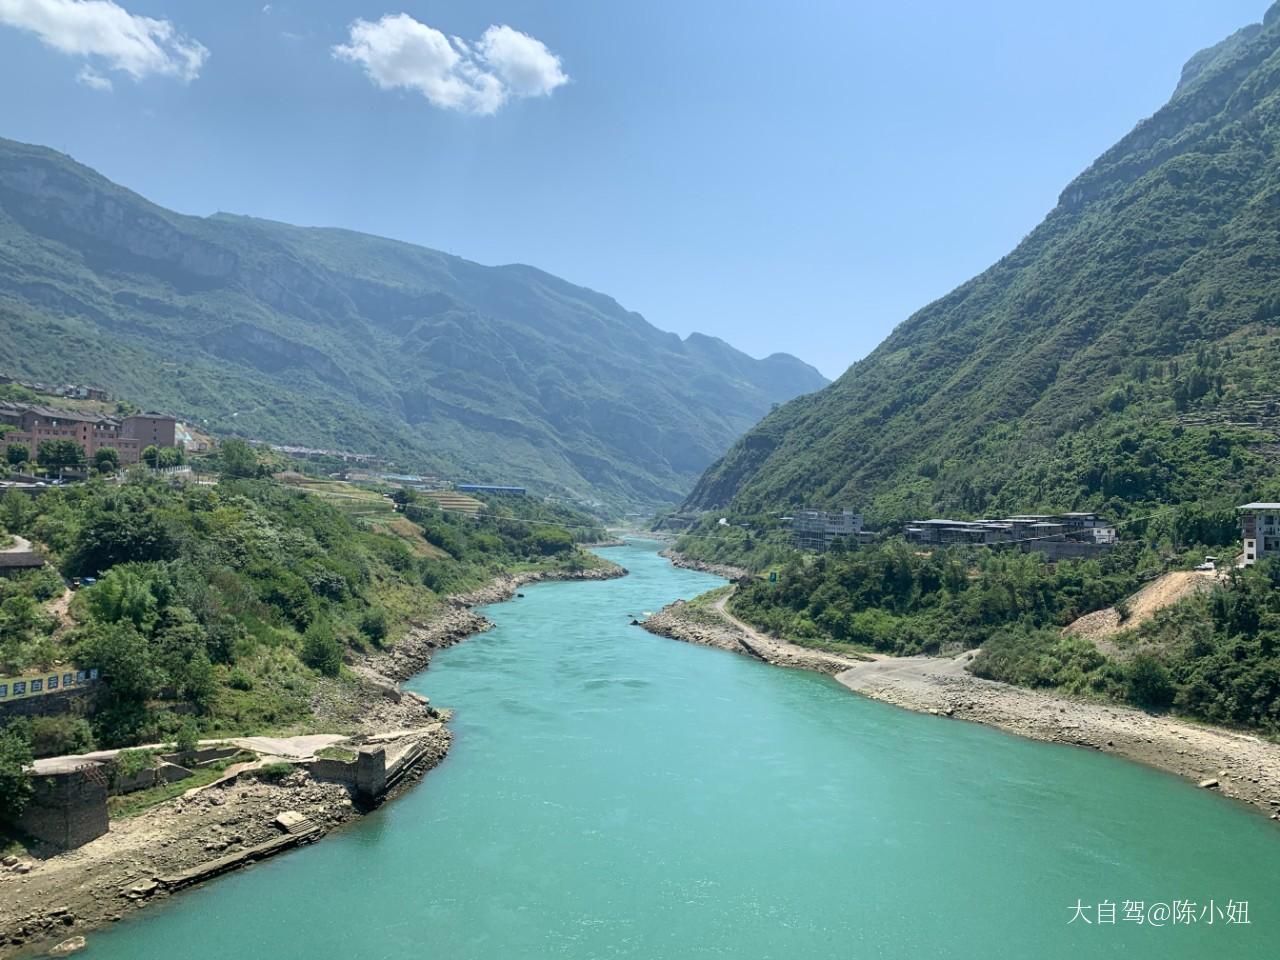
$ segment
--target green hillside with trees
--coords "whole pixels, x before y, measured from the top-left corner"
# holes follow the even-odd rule
[[[731,507],[740,513],[837,504],[862,510],[873,525],[914,517],[1098,509],[1123,518],[1159,505],[1206,501],[1222,504],[1280,491],[1280,235],[1280,10],[1272,7],[1265,21],[1192,58],[1173,97],[1064,189],[1054,210],[1011,253],[977,277],[907,319],[880,346],[826,389],[783,405],[742,438],[704,474],[686,503],[688,509]]]
[[[91,370],[96,384],[148,407],[184,416],[209,430],[277,443],[377,455],[411,470],[457,479],[525,485],[549,493],[612,505],[678,503],[707,465],[774,405],[827,383],[817,371],[787,354],[755,360],[716,339],[696,334],[684,339],[659,330],[608,297],[524,265],[489,267],[421,247],[343,230],[305,228],[240,216],[189,217],[161,208],[53,150],[0,139],[0,373],[40,382],[77,382]]]
[[[1189,569],[1210,553],[1233,560],[1241,548],[1237,504],[1280,499],[1280,65],[1279,4],[1259,23],[1192,57],[1170,101],[1069,184],[1046,219],[1011,253],[979,276],[914,315],[832,385],[772,412],[705,473],[682,509],[705,512],[682,535],[675,548],[690,559],[737,565],[759,575],[741,582],[730,603],[735,614],[763,630],[805,645],[906,655],[949,655],[980,646],[970,670],[982,677],[1133,705],[1272,734],[1280,732],[1280,573],[1272,560],[1228,573],[1213,588],[1178,601],[1144,623],[1126,625],[1128,596],[1166,570]],[[943,516],[978,517],[1067,510],[1095,510],[1120,524],[1121,544],[1096,559],[1058,562],[1008,548],[924,547],[900,539],[904,520]],[[793,508],[854,507],[883,535],[880,543],[816,555],[793,550],[784,518]],[[1115,606],[1120,628],[1103,642],[1062,629],[1081,615]]]
[[[217,484],[175,483],[135,469],[122,485],[101,478],[32,496],[12,491],[0,498],[0,539],[16,533],[49,550],[51,565],[0,579],[0,676],[12,677],[66,663],[102,670],[103,685],[86,720],[69,717],[34,720],[39,754],[196,736],[306,729],[317,685],[350,679],[345,664],[394,644],[413,619],[427,618],[446,596],[482,585],[501,572],[523,569],[584,569],[600,562],[576,545],[603,537],[599,524],[574,510],[521,497],[496,498],[479,517],[446,512],[431,501],[407,495],[401,525],[369,523],[345,504],[271,481],[246,445],[231,440],[221,446],[221,478]],[[64,578],[95,578],[72,595],[66,619],[50,607],[64,594]]]

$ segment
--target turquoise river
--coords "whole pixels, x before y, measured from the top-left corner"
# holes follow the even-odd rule
[[[600,551],[633,571],[621,581],[538,584],[522,598],[486,609],[497,628],[444,652],[410,685],[456,711],[452,755],[420,785],[353,827],[314,845],[192,891],[89,938],[90,960],[253,960],[598,958],[780,960],[819,958],[1230,958],[1280,957],[1280,829],[1266,818],[1162,773],[1083,750],[1030,742],[975,725],[907,712],[855,696],[823,676],[777,669],[734,655],[654,637],[629,623],[632,617],[721,583],[709,575],[673,568],[649,542]],[[1160,917],[1153,905],[1192,900],[1197,922],[1159,925],[1125,919],[1124,901],[1142,901],[1144,916]],[[1225,923],[1228,901],[1248,902],[1247,924]],[[1098,923],[1097,907],[1116,903],[1115,923]]]

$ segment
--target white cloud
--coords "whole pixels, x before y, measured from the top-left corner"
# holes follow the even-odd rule
[[[513,96],[528,97],[549,95],[556,88],[568,82],[569,77],[562,71],[560,58],[551,53],[543,43],[506,25],[491,26],[486,30],[477,46],[478,53],[503,82]]]
[[[86,65],[81,68],[76,77],[77,81],[83,85],[95,90],[108,92],[113,90],[113,84],[110,79],[102,75],[91,66]]]
[[[170,21],[131,14],[112,0],[0,0],[0,23],[33,33],[47,46],[69,55],[97,59],[105,68],[125,73],[137,80],[150,76],[174,77],[186,82],[196,78],[208,55],[208,50],[198,42],[181,35]],[[110,80],[87,65],[76,79],[96,89],[110,89]]]
[[[404,14],[386,15],[376,22],[357,19],[350,27],[348,43],[335,46],[332,53],[337,58],[361,65],[369,78],[381,89],[405,89],[417,91],[435,106],[480,114],[493,114],[510,99],[547,95],[569,81],[558,59],[541,41],[506,26],[490,26],[475,45],[445,34]]]

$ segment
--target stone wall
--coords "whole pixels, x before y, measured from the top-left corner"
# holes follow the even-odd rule
[[[34,716],[57,715],[71,712],[81,705],[91,690],[84,687],[49,692],[34,696],[0,701],[0,723],[11,718],[21,716]]]
[[[142,769],[127,777],[117,774],[111,777],[109,792],[113,795],[120,795],[151,788],[185,779],[192,775],[190,770],[173,763],[162,761],[155,766]]]
[[[358,753],[356,763],[356,790],[358,795],[366,799],[380,799],[386,791],[387,782],[386,751],[384,747],[362,746]]]
[[[343,784],[354,788],[357,782],[355,762],[328,758],[318,758],[307,762],[306,766],[311,774],[315,779]]]
[[[76,848],[108,832],[107,778],[100,764],[86,763],[77,768],[51,774],[31,777],[34,791],[19,821],[20,828],[33,838],[60,850]]]

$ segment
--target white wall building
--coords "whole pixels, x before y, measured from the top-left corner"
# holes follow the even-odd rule
[[[1267,557],[1280,555],[1280,503],[1270,502],[1255,502],[1240,506],[1243,547],[1243,565],[1247,566]]]

